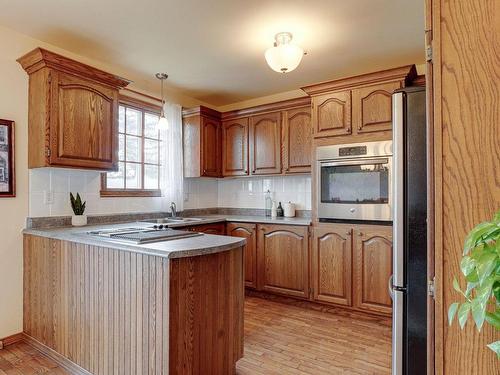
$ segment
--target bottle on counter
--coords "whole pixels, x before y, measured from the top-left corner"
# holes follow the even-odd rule
[[[281,204],[281,202],[279,202],[279,204],[277,208],[277,217],[282,217],[284,216],[284,212],[283,208]]]
[[[271,213],[271,217],[277,217],[277,210],[276,201],[273,200],[272,203]]]
[[[272,202],[271,194],[270,190],[267,190],[266,194],[265,192],[265,215],[267,216],[271,216]]]

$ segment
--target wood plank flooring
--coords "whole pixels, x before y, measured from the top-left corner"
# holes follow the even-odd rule
[[[237,364],[236,375],[311,375],[334,374],[377,375],[390,375],[391,347],[391,329],[388,319],[366,317],[360,314],[343,312],[339,314],[322,312],[298,306],[293,306],[255,297],[245,297],[245,355]],[[0,350],[0,375],[39,374],[63,375],[69,373],[25,343],[17,343]]]

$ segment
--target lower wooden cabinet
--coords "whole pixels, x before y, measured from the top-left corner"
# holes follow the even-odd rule
[[[247,242],[244,248],[244,260],[245,282],[245,286],[248,288],[257,288],[257,269],[256,265],[257,257],[256,253],[257,249],[256,232],[257,225],[250,223],[227,223],[226,234],[230,236],[246,238]]]
[[[272,292],[290,296],[305,298],[309,298],[309,269],[308,254],[309,244],[308,227],[284,225],[271,225],[258,225],[257,242],[257,275],[258,287],[260,290]]]
[[[392,311],[392,301],[388,289],[389,278],[392,274],[392,227],[384,226],[358,226],[353,230],[354,256],[354,273],[353,273],[355,289],[354,294],[354,307],[368,311],[390,314]]]
[[[341,224],[320,224],[314,228],[313,232],[311,262],[311,267],[312,285],[313,293],[312,298],[317,301],[326,302],[348,306],[352,305],[352,226]]]
[[[363,311],[390,315],[392,311],[392,302],[388,289],[389,278],[392,274],[392,227],[388,226],[372,225],[320,224],[315,225],[313,232],[311,255],[311,266],[312,300],[319,302],[347,306]]]
[[[178,228],[181,229],[197,232],[208,234],[221,235],[225,235],[226,233],[226,227],[225,223],[214,223],[210,224],[207,224],[195,225],[183,228]]]

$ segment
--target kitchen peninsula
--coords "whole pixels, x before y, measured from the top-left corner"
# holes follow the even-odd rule
[[[24,236],[24,335],[26,340],[76,374],[138,374],[142,373],[171,374],[201,373],[222,374],[234,373],[236,361],[243,356],[243,303],[244,296],[243,253],[244,239],[206,234],[168,241],[143,244],[132,244],[88,235],[87,231],[123,228],[126,224],[82,228],[25,229]],[[134,223],[134,227],[148,224]]]

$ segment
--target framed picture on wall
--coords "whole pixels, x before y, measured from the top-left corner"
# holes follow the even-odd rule
[[[14,138],[14,122],[9,120],[0,119],[0,198],[9,197],[15,197],[15,181]]]

